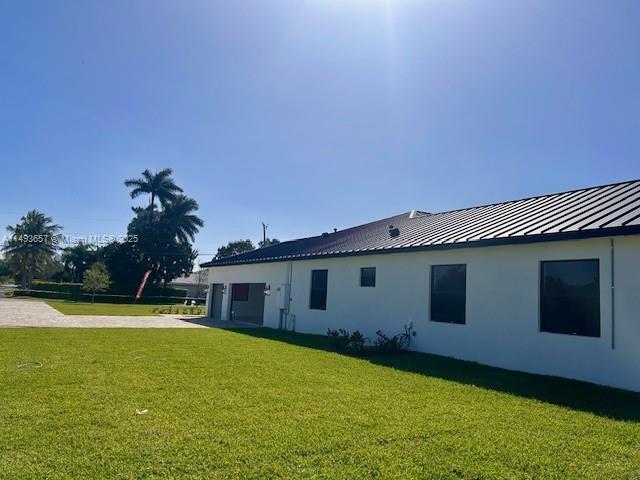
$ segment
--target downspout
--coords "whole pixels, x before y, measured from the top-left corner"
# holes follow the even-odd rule
[[[289,324],[290,309],[292,286],[292,276],[293,262],[289,262],[287,276],[287,281],[285,291],[285,313],[284,330],[288,330]]]
[[[615,351],[615,247],[614,238],[610,238],[610,246],[611,284],[611,349]]]

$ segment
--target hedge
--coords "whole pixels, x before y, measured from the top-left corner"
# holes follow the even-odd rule
[[[186,297],[162,296],[143,296],[136,302],[133,295],[123,295],[95,294],[95,301],[99,303],[127,303],[150,304],[155,304],[159,305],[184,303]],[[13,291],[13,296],[26,296],[38,298],[54,299],[78,301],[85,301],[90,302],[92,299],[92,294],[88,293],[71,293],[55,291],[21,289],[17,289]]]
[[[37,290],[70,294],[82,295],[86,293],[82,288],[82,283],[59,283],[34,280],[32,286],[32,290]],[[187,297],[187,290],[181,289],[148,286],[144,289],[142,297],[177,297],[183,300]],[[134,296],[139,286],[135,284],[112,284],[104,294],[115,295]]]

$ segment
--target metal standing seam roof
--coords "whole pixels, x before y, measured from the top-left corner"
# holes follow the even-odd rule
[[[313,258],[385,253],[404,251],[441,249],[522,243],[635,234],[640,234],[640,179],[624,182],[521,199],[505,202],[432,214],[420,211],[409,212],[332,233],[289,241],[222,259],[216,259],[200,265],[206,267],[307,259]]]

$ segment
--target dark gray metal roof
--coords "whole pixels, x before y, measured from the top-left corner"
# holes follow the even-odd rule
[[[203,267],[296,260],[323,257],[386,253],[410,250],[423,250],[523,243],[632,234],[640,234],[640,179],[625,182],[522,199],[470,208],[432,214],[419,211],[409,212],[340,231],[286,242],[231,257],[203,263]]]

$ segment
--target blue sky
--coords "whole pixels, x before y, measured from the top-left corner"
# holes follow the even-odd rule
[[[439,211],[640,177],[640,1],[577,1],[345,0],[165,1],[34,1],[0,2],[0,164],[3,180],[0,195],[0,225],[12,224],[29,209],[36,208],[54,217],[70,235],[124,234],[132,203],[122,182],[146,168],[172,167],[179,184],[199,202],[206,225],[195,242],[202,253],[214,252],[221,243],[237,238],[260,239],[260,221],[271,223],[271,234],[281,239],[319,234],[414,209]]]

